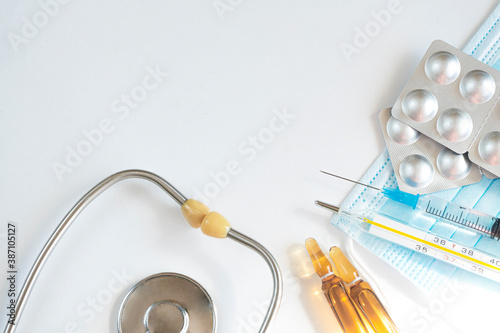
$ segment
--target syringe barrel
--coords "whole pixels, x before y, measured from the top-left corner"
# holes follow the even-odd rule
[[[456,226],[463,226],[492,238],[499,238],[500,234],[498,219],[495,217],[461,205],[432,195],[428,195],[419,198],[417,205],[415,209],[416,210],[429,217],[439,219],[439,221],[455,225]]]
[[[500,239],[500,219],[495,217],[444,199],[431,195],[420,196],[404,192],[397,189],[385,188],[381,191],[387,198],[404,204],[413,208],[416,212],[429,217],[434,218],[446,223],[463,226],[492,238]]]

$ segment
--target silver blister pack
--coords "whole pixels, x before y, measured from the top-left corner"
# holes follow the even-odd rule
[[[479,182],[481,178],[479,167],[470,161],[466,154],[458,154],[445,147],[392,116],[390,107],[381,111],[378,117],[400,190],[414,194],[424,194],[457,187]]]
[[[497,104],[494,108],[489,117],[484,123],[481,129],[473,143],[469,151],[469,158],[475,163],[481,166],[481,168],[492,173],[498,177],[500,176],[500,104]],[[500,91],[500,86],[498,88]]]
[[[500,97],[500,73],[487,65],[442,41],[437,40],[432,43],[410,79],[397,100],[392,110],[392,115],[397,119],[409,125],[421,133],[459,154],[468,153],[471,161],[497,176],[500,176],[500,108],[497,104]]]

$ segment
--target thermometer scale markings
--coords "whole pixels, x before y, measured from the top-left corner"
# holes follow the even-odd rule
[[[459,246],[465,254],[457,252],[453,249],[458,245],[445,239],[427,234],[421,231],[405,225],[395,225],[391,220],[379,215],[375,218],[385,224],[381,224],[368,219],[364,218],[365,222],[375,227],[373,231],[368,231],[375,235],[426,254],[438,259],[448,262],[456,266],[467,269],[477,274],[486,276],[500,282],[500,268],[492,265],[485,261],[488,261],[500,267],[500,261],[467,247]],[[432,238],[433,243],[427,239]],[[407,246],[409,242],[412,246]]]

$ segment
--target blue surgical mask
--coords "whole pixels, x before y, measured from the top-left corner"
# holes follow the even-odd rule
[[[464,281],[476,283],[491,290],[500,290],[500,285],[484,278],[433,258],[368,234],[353,229],[352,224],[346,222],[346,217],[334,214],[331,223],[341,228],[359,243],[378,256],[423,290],[430,292],[435,291],[454,275]],[[479,183],[431,194],[495,216],[499,215],[500,189],[500,181],[483,177]],[[500,4],[494,10],[478,31],[466,45],[464,51],[500,71]],[[345,210],[353,209],[358,210],[366,209],[375,210],[390,216],[402,219],[414,214],[413,208],[385,199],[381,193],[358,185],[351,191],[340,207]],[[471,234],[451,225],[428,220],[420,222],[420,226],[424,226],[435,234],[455,240],[460,243],[495,255],[500,256],[500,242],[492,239]],[[396,180],[388,152],[384,151],[359,181],[380,188],[397,186]]]
[[[497,6],[470,40],[463,49],[463,51],[480,60],[486,64],[500,71],[500,5]]]

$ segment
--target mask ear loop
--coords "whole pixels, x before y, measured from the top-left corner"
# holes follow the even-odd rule
[[[276,316],[282,297],[283,281],[280,269],[276,261],[269,251],[259,243],[231,228],[226,219],[216,212],[210,212],[208,208],[195,200],[189,200],[167,181],[153,173],[141,170],[125,170],[112,175],[102,181],[85,194],[66,215],[57,227],[41,251],[27,276],[16,303],[15,319],[7,322],[4,333],[14,333],[19,319],[24,309],[27,300],[44,265],[54,248],[75,219],[91,202],[107,189],[116,183],[126,179],[136,178],[148,180],[163,189],[175,201],[183,208],[183,214],[190,225],[196,228],[201,227],[203,233],[216,238],[228,238],[251,249],[260,255],[267,262],[272,274],[274,287],[271,301],[258,333],[265,333]]]
[[[388,312],[392,312],[389,306],[386,298],[380,288],[376,282],[377,280],[373,278],[372,272],[368,269],[369,265],[362,263],[361,256],[357,256],[354,247],[354,241],[352,237],[348,237],[347,246],[347,251],[351,260],[351,261],[360,273],[360,276],[363,276],[363,280],[367,280],[381,301],[383,305],[388,311]]]

